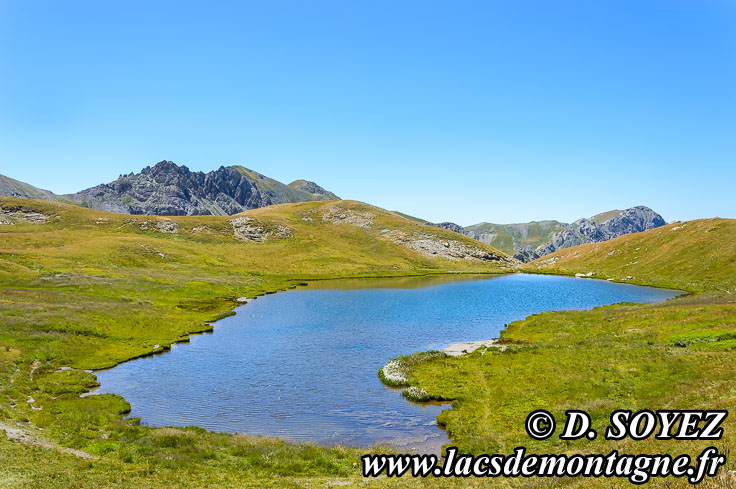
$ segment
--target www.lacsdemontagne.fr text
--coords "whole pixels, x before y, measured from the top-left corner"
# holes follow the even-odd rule
[[[607,477],[625,478],[636,485],[646,483],[653,477],[686,477],[691,484],[697,484],[707,476],[714,477],[726,460],[715,447],[709,447],[693,460],[687,455],[672,456],[664,454],[649,455],[643,454],[620,454],[615,450],[606,455],[598,454],[576,454],[572,456],[548,454],[543,455],[527,454],[524,447],[515,448],[513,455],[459,455],[456,447],[449,447],[443,464],[438,466],[439,458],[435,455],[363,455],[363,476],[376,477],[384,473],[389,477],[400,477],[408,473],[415,477],[515,477]]]
[[[699,484],[706,477],[715,477],[726,461],[726,455],[720,453],[716,447],[709,446],[693,459],[689,455],[647,454],[621,454],[616,449],[607,454],[528,454],[526,447],[516,447],[512,454],[477,455],[459,454],[456,447],[448,447],[444,462],[439,466],[440,458],[435,455],[366,455],[362,457],[364,477],[376,477],[384,473],[389,477],[400,477],[409,473],[415,477],[503,477],[507,478],[530,477],[569,477],[624,478],[635,484],[643,484],[655,477],[686,478],[692,484]],[[720,426],[729,413],[724,410],[663,410],[653,411],[644,409],[635,413],[629,410],[615,410],[610,417],[611,423],[604,433],[606,440],[619,440],[626,438],[640,441],[652,436],[661,440],[707,440],[711,443],[722,438],[724,429]],[[594,440],[599,435],[591,427],[591,416],[584,411],[567,410],[563,431],[558,437],[562,440]],[[528,435],[535,440],[545,440],[554,434],[557,424],[551,413],[538,408],[527,416],[525,427]]]

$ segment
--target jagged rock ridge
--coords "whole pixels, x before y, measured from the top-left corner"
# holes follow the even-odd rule
[[[151,167],[146,167],[140,173],[123,175],[113,182],[96,186],[65,197],[88,207],[113,212],[146,215],[231,215],[250,209],[284,203],[337,199],[338,197],[312,182],[297,181],[287,185],[241,166],[222,166],[216,170],[207,173],[190,171],[186,166],[180,166],[170,161],[162,161]]]
[[[472,226],[462,227],[454,223],[447,222],[431,225],[458,232],[495,247],[512,255],[520,261],[527,262],[561,249],[585,243],[606,241],[623,235],[652,229],[666,224],[662,216],[646,206],[637,206],[622,211],[618,210],[606,212],[589,218],[580,219],[570,224],[550,220],[515,224],[500,224],[482,223]]]
[[[146,167],[139,173],[129,173],[108,184],[101,184],[76,193],[60,196],[19,181],[0,175],[0,196],[19,197],[79,204],[91,208],[113,212],[143,215],[232,215],[251,209],[276,204],[323,200],[339,200],[339,197],[311,181],[297,180],[287,185],[241,166],[222,166],[216,170],[207,173],[190,171],[186,166],[180,166],[170,161],[162,161],[151,167]]]

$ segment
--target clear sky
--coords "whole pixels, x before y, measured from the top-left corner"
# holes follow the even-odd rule
[[[298,178],[313,180],[340,195],[437,221],[450,220],[466,225],[478,222],[519,222],[549,218],[569,221],[613,208],[648,205],[670,220],[718,216],[736,218],[736,2],[731,0],[501,1],[280,1],[58,1],[0,0],[0,173],[58,193],[77,191],[165,159],[205,172],[227,164],[242,164],[286,183]]]

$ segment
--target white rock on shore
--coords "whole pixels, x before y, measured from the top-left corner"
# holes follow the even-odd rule
[[[497,347],[500,351],[504,351],[507,348],[503,345],[498,345],[498,338],[493,339],[453,343],[440,350],[450,356],[461,356],[470,353],[483,346],[490,347]]]

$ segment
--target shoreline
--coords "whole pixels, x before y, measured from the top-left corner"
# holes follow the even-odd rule
[[[499,349],[499,351],[504,351],[507,346],[498,344],[500,338],[496,337],[491,339],[460,342],[450,344],[438,350],[450,356],[455,357],[469,354],[482,347],[494,347]]]
[[[152,356],[162,355],[170,351],[174,347],[182,346],[190,342],[192,336],[215,333],[216,323],[221,320],[236,314],[236,310],[247,305],[262,296],[274,294],[299,289],[307,288],[313,283],[337,282],[347,280],[359,280],[364,281],[387,279],[425,278],[430,277],[455,276],[501,277],[521,274],[538,275],[547,275],[572,278],[571,274],[555,273],[547,273],[530,270],[516,269],[510,270],[481,272],[451,271],[389,275],[353,275],[329,277],[307,278],[290,278],[281,287],[271,288],[266,288],[261,291],[238,297],[230,297],[231,307],[217,314],[213,320],[203,323],[203,328],[190,332],[169,344],[158,345],[151,351],[134,356],[107,367],[90,369],[93,376],[96,372],[112,369],[124,363]],[[483,340],[463,341],[449,344],[438,350],[451,357],[460,357],[471,353],[483,346],[497,348],[499,352],[505,351],[508,346],[499,344],[500,337]],[[80,398],[98,395],[100,386],[97,385],[80,394]],[[421,404],[426,403],[438,402],[444,404],[452,400],[420,400],[407,397],[407,401]],[[452,442],[451,438],[444,428],[437,423],[436,427]],[[649,285],[629,284],[632,285],[664,289],[687,293],[682,291]],[[405,390],[407,386],[393,386],[382,381],[386,387]],[[267,435],[268,438],[280,439],[290,443],[289,439],[281,436]],[[154,429],[166,427],[142,424],[147,427]],[[590,278],[594,280],[605,281],[601,278]],[[130,410],[124,417],[130,417]],[[319,442],[311,441],[317,445]]]
[[[108,366],[85,368],[79,368],[68,365],[56,368],[70,368],[74,370],[88,370],[92,373],[109,370],[125,363],[147,357],[165,354],[173,347],[189,343],[192,336],[214,333],[216,323],[221,320],[237,314],[237,309],[263,296],[286,292],[308,287],[311,282],[320,282],[352,280],[392,279],[471,275],[488,276],[502,276],[526,273],[522,271],[499,271],[477,272],[455,271],[443,271],[437,272],[431,271],[427,273],[418,273],[391,275],[354,275],[331,277],[303,278],[291,278],[286,280],[287,285],[273,289],[268,289],[250,294],[252,297],[230,297],[226,298],[231,302],[231,307],[218,312],[213,319],[203,322],[203,327],[187,333],[169,343],[158,344],[155,349],[126,358]]]

